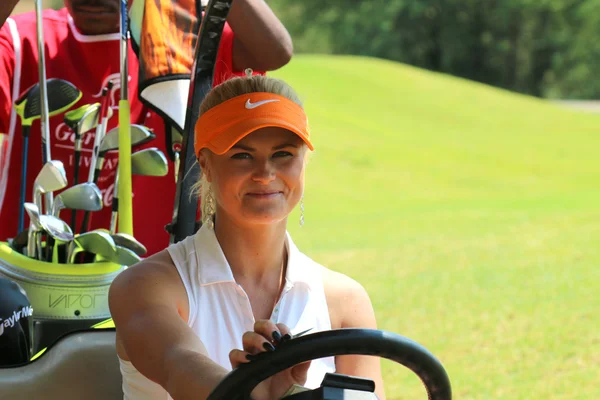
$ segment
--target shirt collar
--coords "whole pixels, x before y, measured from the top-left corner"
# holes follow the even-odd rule
[[[213,230],[206,225],[203,225],[196,234],[194,239],[196,252],[196,259],[200,269],[200,280],[201,284],[205,285],[228,282],[235,282],[231,269]],[[286,246],[288,250],[288,261],[286,273],[286,286],[292,286],[299,282],[310,284],[310,280],[306,263],[304,260],[305,256],[301,253],[293,241],[289,233],[286,230]]]

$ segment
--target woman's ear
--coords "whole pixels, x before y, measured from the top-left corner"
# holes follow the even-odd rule
[[[202,173],[205,175],[208,182],[211,182],[211,179],[210,168],[208,168],[208,154],[206,154],[202,149],[199,153],[198,158],[198,162],[200,166]]]

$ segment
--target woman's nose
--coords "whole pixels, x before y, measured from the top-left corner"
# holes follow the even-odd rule
[[[254,170],[252,175],[252,179],[257,182],[264,184],[271,182],[275,179],[275,169],[271,162],[266,160],[264,161],[257,162]]]

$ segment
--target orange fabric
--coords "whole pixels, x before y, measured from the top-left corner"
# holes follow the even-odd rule
[[[143,15],[140,49],[143,56],[140,65],[141,81],[153,79],[158,77],[181,74],[190,74],[194,59],[194,51],[197,38],[198,20],[196,13],[196,2],[192,0],[152,0],[144,3],[145,11]]]
[[[310,150],[314,150],[311,142],[307,118],[305,113],[301,106],[284,97],[270,93],[258,92],[239,96],[226,101],[202,114],[195,125],[195,152],[197,156],[202,148],[207,148],[218,154],[222,154],[228,151],[237,142],[255,130],[265,127],[278,127],[286,129],[298,135],[306,143]]]

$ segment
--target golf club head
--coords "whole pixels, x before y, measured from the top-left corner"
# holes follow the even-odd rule
[[[84,133],[89,131],[97,126],[99,122],[100,111],[101,107],[101,103],[96,103],[92,104],[87,104],[74,110],[65,113],[64,117],[64,121],[67,126],[69,126],[79,137]]]
[[[30,219],[30,224],[32,225],[38,229],[41,227],[39,220],[40,215],[38,206],[33,203],[29,202],[25,202],[27,203],[24,203],[24,207]]]
[[[75,260],[74,258],[75,254],[80,251],[84,251],[95,254],[107,259],[112,259],[116,258],[116,245],[111,236],[106,232],[99,230],[95,230],[81,234],[75,237],[72,243],[72,246],[69,257],[69,262],[73,264]],[[75,252],[74,246],[77,246],[79,251]]]
[[[139,256],[142,256],[147,253],[146,247],[140,242],[132,236],[128,234],[120,232],[115,234],[111,235],[116,245],[127,248],[131,250]]]
[[[116,246],[116,258],[110,261],[126,266],[131,266],[142,260],[136,253],[129,249],[121,246]]]
[[[37,232],[42,228],[40,222],[40,215],[39,208],[35,203],[26,202],[24,204],[24,208],[28,215],[30,220],[30,225],[28,230],[27,251],[27,256],[32,258],[35,257],[36,253],[41,251],[41,248],[39,248],[36,238]]]
[[[154,147],[141,150],[134,153],[131,156],[132,170],[131,168],[132,174],[146,176],[165,176],[168,172],[168,162],[165,156],[161,151]]]
[[[55,240],[61,242],[67,242],[73,240],[74,236],[72,231],[68,224],[60,219],[53,216],[43,214],[39,216],[39,221],[42,228],[45,231]]]
[[[130,130],[132,147],[145,144],[156,138],[156,135],[147,128],[141,125],[132,124]],[[100,145],[99,154],[102,155],[109,151],[116,150],[119,148],[119,129],[118,126],[106,133]]]
[[[82,92],[70,82],[56,78],[49,78],[46,83],[49,117],[62,113],[77,103],[82,96]],[[14,107],[22,119],[22,125],[31,125],[34,120],[41,117],[41,100],[39,83],[35,83],[17,99]]]
[[[34,200],[39,210],[41,210],[41,194],[44,193],[51,192],[62,189],[67,186],[66,174],[63,163],[57,160],[49,160],[42,168],[34,182]],[[50,210],[46,211],[50,213]]]
[[[103,206],[102,195],[98,187],[94,183],[86,182],[71,187],[65,190],[58,195],[56,197],[53,204],[52,214],[54,217],[58,217],[61,210],[65,208],[74,210],[99,211]]]
[[[47,234],[46,243],[46,257],[42,253],[41,238],[38,238],[38,246],[39,250],[38,254],[38,258],[46,261],[57,262],[56,255],[57,257],[57,245],[73,241],[74,235],[68,224],[60,219],[50,215],[41,214],[40,217],[40,224],[42,228],[41,230]]]

